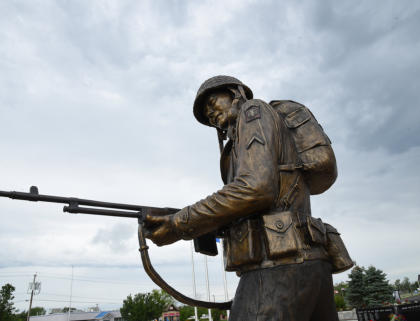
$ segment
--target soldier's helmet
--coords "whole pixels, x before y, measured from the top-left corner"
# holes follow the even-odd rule
[[[214,91],[218,89],[230,87],[231,86],[236,88],[241,85],[243,89],[247,98],[248,99],[252,99],[253,95],[251,89],[236,78],[229,76],[222,75],[218,75],[208,79],[204,81],[198,90],[196,96],[194,103],[193,110],[195,118],[201,123],[205,125],[210,126],[207,118],[204,113],[204,106],[207,95]]]

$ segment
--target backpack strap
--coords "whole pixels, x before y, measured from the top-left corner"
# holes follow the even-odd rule
[[[298,182],[299,184],[300,175],[296,175],[295,179],[289,188],[289,189],[278,202],[278,205],[284,210],[289,209],[296,195],[296,193],[299,189]]]
[[[282,164],[278,165],[279,172],[280,171],[292,171],[305,168],[303,163],[299,158],[297,162],[298,163],[292,164]]]
[[[278,170],[281,172],[294,172],[294,178],[287,191],[282,196],[279,194],[274,206],[282,208],[282,210],[287,210],[292,204],[294,200],[299,189],[299,184],[301,173],[296,170],[303,169],[303,163],[297,155],[296,153],[297,158],[295,163],[281,164],[278,165]],[[283,121],[278,113],[274,109],[271,105],[268,104],[268,108],[271,113],[273,117],[274,121],[278,134],[278,139],[280,139],[281,133],[280,135],[281,127],[279,122]],[[286,143],[278,141],[278,145],[281,149],[281,144]],[[286,130],[283,134],[290,135]],[[282,179],[280,173],[280,181]]]

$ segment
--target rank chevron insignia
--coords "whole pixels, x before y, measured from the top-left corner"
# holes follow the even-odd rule
[[[261,144],[261,145],[265,145],[265,143],[263,139],[256,135],[253,135],[249,142],[248,143],[246,148],[249,149],[253,143],[253,142],[257,142]]]

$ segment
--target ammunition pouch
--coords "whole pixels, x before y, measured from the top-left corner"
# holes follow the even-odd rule
[[[325,246],[327,245],[327,237],[326,228],[324,224],[320,218],[308,217],[307,218],[307,225],[308,233],[310,237],[310,241],[313,243]]]
[[[340,236],[340,233],[332,226],[328,224],[324,224],[326,229],[327,242],[326,249],[329,256],[329,259],[332,265],[332,273],[338,273],[342,272],[351,268],[354,264],[350,257],[346,248]]]
[[[293,213],[289,211],[278,212],[274,211],[262,216],[264,228],[265,241],[267,256],[270,259],[275,259],[287,256],[290,256],[297,253],[299,248],[298,245],[298,237],[293,220]]]
[[[263,259],[263,251],[260,233],[260,223],[258,217],[254,219],[245,219],[230,227],[228,231],[228,237],[226,237],[224,243],[225,267],[226,271],[236,271],[241,266],[247,264],[259,264]]]
[[[292,264],[315,259],[328,260],[332,266],[332,273],[342,272],[352,267],[353,263],[339,234],[335,228],[328,224],[323,223],[321,219],[312,217],[302,213],[295,213],[291,211],[283,211],[279,209],[275,209],[258,217],[245,219],[231,226],[226,232],[224,243],[225,267],[227,271],[245,271],[263,267],[268,267],[280,264]]]

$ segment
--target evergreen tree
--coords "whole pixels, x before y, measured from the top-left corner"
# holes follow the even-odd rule
[[[346,292],[345,297],[349,305],[353,307],[363,307],[366,305],[365,299],[366,295],[365,278],[365,269],[359,266],[355,266],[351,271],[349,275],[350,280],[348,283],[348,287]]]
[[[365,302],[368,307],[373,307],[382,305],[393,300],[392,293],[393,289],[386,278],[386,274],[382,271],[371,266],[365,271],[365,287],[366,291]]]
[[[346,294],[346,301],[353,307],[373,307],[382,305],[393,300],[392,294],[393,288],[386,279],[386,274],[382,271],[371,266],[367,269],[363,267],[355,266],[349,275],[350,280],[348,284],[349,284]],[[398,286],[399,283],[395,282]]]

